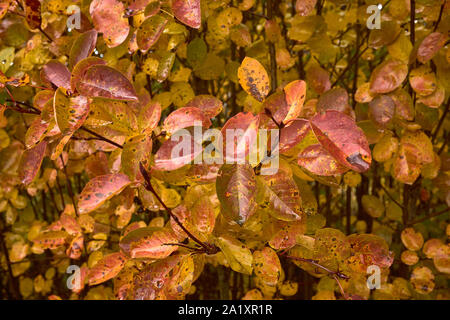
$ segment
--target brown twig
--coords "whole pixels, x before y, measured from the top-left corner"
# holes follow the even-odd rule
[[[312,259],[309,259],[298,257],[286,255],[285,257],[289,259],[308,263],[314,266],[323,270],[328,273],[328,276],[332,277],[337,283],[344,298],[347,299],[347,295],[346,295],[340,282],[339,279],[347,280],[351,278],[350,277],[338,271],[335,271],[331,270],[324,266],[320,264],[316,261]]]
[[[379,185],[381,188],[392,201],[401,208],[404,208],[404,206],[395,199],[381,183]]]
[[[178,218],[172,211],[171,209],[167,207],[156,191],[154,189],[151,183],[151,180],[146,169],[144,167],[140,161],[139,168],[141,173],[144,178],[145,182],[145,188],[153,194],[156,198],[162,205],[169,215],[178,225],[192,240],[198,244],[204,249],[207,254],[214,254],[218,252],[218,248],[214,245],[208,244],[201,241],[185,228]]]
[[[440,215],[444,214],[450,210],[450,208],[447,207],[447,208],[437,212],[431,214],[427,216],[416,220],[408,223],[406,224],[409,226],[420,223],[427,220]]]
[[[436,139],[440,129],[442,125],[446,118],[448,111],[449,113],[450,107],[450,97],[447,101],[444,112],[439,121],[438,125],[437,125],[435,130],[433,134],[431,140],[433,144],[435,140]]]
[[[272,92],[273,91],[275,91],[277,87],[277,73],[276,52],[275,45],[274,43],[270,41],[269,44],[270,67],[271,83]],[[274,22],[274,10],[275,2],[272,0],[268,0],[267,5],[267,16],[268,20],[273,20]]]

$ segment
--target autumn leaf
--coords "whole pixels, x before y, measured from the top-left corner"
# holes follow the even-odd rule
[[[192,162],[196,157],[202,153],[202,147],[199,141],[196,141],[193,134],[181,130],[174,133],[171,138],[163,143],[156,153],[154,159],[155,163],[152,168],[156,170],[169,171],[178,169]]]
[[[53,60],[43,66],[42,72],[42,76],[48,81],[49,81],[59,88],[63,88],[66,90],[70,91],[71,89],[70,76],[71,78],[70,72],[67,67],[57,60]]]
[[[139,27],[137,32],[136,39],[138,47],[143,51],[147,51],[149,49],[157,42],[163,31],[168,21],[160,15],[156,15],[146,19]]]
[[[358,172],[363,172],[368,170],[371,162],[371,155],[367,140],[363,132],[351,118],[340,112],[329,110],[323,114],[319,114],[310,119],[310,124],[313,131],[321,145],[326,150],[337,160],[343,165]]]
[[[199,95],[195,97],[184,107],[188,108],[193,107],[200,109],[207,118],[212,118],[216,116],[221,112],[223,108],[223,104],[220,100],[213,96],[209,95]]]
[[[123,3],[117,0],[95,0],[90,3],[89,12],[92,18],[95,28],[98,32],[103,33],[103,38],[106,44],[111,48],[116,47],[126,40],[130,29],[127,19],[123,17],[124,9]]]
[[[370,82],[370,90],[375,93],[388,93],[393,91],[399,87],[402,84],[406,77],[408,72],[408,66],[401,61],[392,59],[384,62],[375,68],[371,75]]]
[[[24,6],[26,22],[31,30],[38,29],[41,27],[42,20],[41,15],[41,4],[39,0],[23,0]]]
[[[269,247],[265,247],[261,250],[255,251],[253,254],[253,268],[255,275],[263,280],[267,285],[271,286],[275,286],[278,282],[281,276],[281,265],[278,257],[275,251]]]
[[[116,252],[105,256],[99,261],[89,270],[88,277],[89,285],[91,286],[99,284],[104,282],[113,278],[121,271],[125,264],[127,260],[126,256],[120,252]]]
[[[339,175],[349,170],[337,161],[334,157],[319,144],[314,144],[307,147],[299,153],[297,161],[299,165],[314,174],[322,176],[328,176]]]
[[[433,32],[424,38],[417,50],[417,59],[420,63],[424,64],[433,58],[438,51],[443,47],[448,38],[445,34],[438,32]]]
[[[73,68],[80,61],[90,56],[94,50],[97,42],[97,38],[98,34],[96,30],[92,29],[81,34],[74,42],[70,50],[69,59],[69,67]]]
[[[47,141],[43,141],[24,152],[20,161],[19,168],[19,176],[22,183],[26,185],[30,183],[34,179],[38,172],[41,166],[46,151],[47,145]]]
[[[216,182],[216,188],[218,197],[224,208],[224,214],[226,215],[241,225],[251,217],[256,211],[257,207],[255,199],[256,191],[256,178],[253,170],[250,165],[244,165],[234,164],[230,165],[224,164],[219,171]]]
[[[247,57],[242,61],[242,63],[238,70],[238,74],[239,82],[242,87],[246,92],[254,97],[258,101],[262,102],[268,94],[270,90],[270,82],[269,77],[266,71],[259,61],[253,58]]]
[[[199,29],[201,25],[201,11],[200,0],[173,0],[172,3],[172,10],[176,18],[186,25],[195,29]]]
[[[73,98],[67,97],[59,87],[55,92],[54,103],[54,111],[56,122],[63,135],[71,134],[77,130],[82,126],[88,115],[89,111],[89,103],[87,98],[83,96],[77,96]]]
[[[132,258],[162,259],[167,257],[179,248],[175,245],[178,241],[172,230],[165,228],[156,228],[148,227],[134,230],[127,234],[120,242],[120,249]]]
[[[137,101],[138,99],[134,88],[130,81],[120,72],[110,67],[103,65],[91,65],[86,71],[78,83],[77,88],[80,92],[82,94],[88,97],[99,97],[111,99],[130,101]]]
[[[262,188],[263,200],[261,207],[268,208],[270,214],[276,218],[285,221],[293,221],[300,220],[302,216],[301,200],[297,185],[295,183],[292,177],[292,173],[288,172],[284,168],[280,168],[275,174],[271,175],[257,176],[260,183],[257,188]]]
[[[211,126],[211,122],[204,114],[199,108],[193,107],[183,107],[172,112],[164,121],[164,129],[169,135],[181,129],[200,125],[205,128],[209,128]]]
[[[252,269],[253,257],[250,250],[238,240],[227,236],[223,236],[215,239],[215,244],[220,248],[229,264],[232,270],[242,273],[251,275]]]
[[[114,196],[118,194],[127,186],[132,182],[129,179],[126,175],[119,173],[109,174],[95,177],[88,182],[82,191],[80,195],[80,199],[78,203],[79,211],[80,214],[88,213],[94,210],[100,206],[106,201]]]

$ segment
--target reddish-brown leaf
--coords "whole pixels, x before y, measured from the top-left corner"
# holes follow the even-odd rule
[[[23,154],[19,166],[19,177],[22,183],[26,185],[30,183],[34,178],[38,172],[41,166],[45,153],[47,146],[47,141],[43,141],[38,144],[30,149],[26,150]]]
[[[195,107],[183,107],[172,112],[164,121],[164,129],[167,133],[171,134],[179,130],[184,128],[196,126],[200,126],[208,129],[211,125],[211,121],[204,114],[201,110]]]
[[[157,42],[161,35],[165,27],[169,21],[161,15],[156,15],[146,19],[139,27],[137,31],[136,39],[138,47],[143,51],[147,51],[149,49]]]
[[[212,118],[216,116],[221,112],[223,108],[223,104],[220,100],[213,96],[209,95],[199,95],[195,97],[184,107],[195,107],[201,109],[204,114],[207,118]]]
[[[41,4],[39,0],[25,0],[23,1],[24,5],[25,15],[26,21],[31,30],[37,29],[41,27],[42,18],[41,17]]]
[[[169,171],[178,169],[192,162],[196,157],[202,153],[201,141],[197,141],[194,139],[194,135],[183,129],[174,133],[169,140],[165,141],[158,150],[155,155],[155,163],[152,168],[156,170]]]
[[[388,93],[398,88],[403,82],[405,80],[408,73],[408,66],[404,62],[395,59],[391,59],[384,62],[377,66],[374,70],[371,75],[370,82],[370,91],[377,93]]]
[[[223,127],[221,131],[223,139],[223,157],[229,161],[235,161],[238,159],[244,159],[249,153],[250,148],[256,143],[260,118],[259,116],[255,116],[251,113],[243,113],[241,112],[228,120]]]
[[[71,86],[70,81],[71,76],[70,72],[67,67],[57,60],[52,60],[43,66],[42,73],[43,78],[48,81],[52,83],[59,88],[63,88],[67,90],[71,90]]]
[[[96,209],[106,201],[114,196],[118,194],[127,186],[131,183],[128,177],[124,174],[118,173],[114,173],[95,177],[89,181],[81,192],[78,204],[79,212],[81,214],[88,213]]]
[[[85,73],[87,69],[94,65],[105,65],[106,63],[105,61],[97,57],[88,57],[78,62],[73,68],[70,81],[72,89],[75,90],[79,91],[79,87],[81,80],[84,76]]]
[[[95,28],[98,32],[103,33],[103,37],[108,47],[112,48],[117,46],[124,42],[128,35],[130,27],[129,28],[128,19],[124,17],[124,7],[123,3],[117,0],[93,0],[90,5],[89,12],[92,18]]]
[[[327,151],[319,144],[315,144],[307,147],[298,154],[298,164],[310,172],[317,175],[322,176],[329,176],[338,175],[348,171],[348,168],[342,165]]]
[[[330,110],[323,114],[319,114],[310,119],[310,124],[313,131],[322,146],[337,160],[343,165],[356,171],[361,172],[367,171],[371,163],[371,154],[367,140],[362,130],[356,124],[352,118],[338,111]]]
[[[137,101],[138,99],[134,88],[131,82],[120,72],[108,66],[102,65],[93,65],[88,68],[77,85],[77,89],[79,89],[80,93],[88,97],[99,97],[111,99],[130,101]]]
[[[201,25],[201,11],[200,0],[173,0],[172,3],[172,10],[176,18],[186,25],[195,29],[199,29]]]
[[[424,64],[433,58],[438,51],[443,47],[449,37],[444,34],[439,32],[434,32],[425,37],[419,46],[417,53],[417,60],[423,64]]]
[[[311,128],[308,121],[304,119],[298,119],[291,122],[289,126],[285,127],[280,130],[279,153],[283,153],[288,151],[294,147],[304,139],[309,132],[310,132]]]
[[[89,285],[96,285],[104,282],[113,278],[121,271],[128,259],[122,252],[117,252],[107,255],[100,260],[89,270],[88,277]]]
[[[72,68],[80,61],[90,56],[94,50],[97,40],[97,32],[94,28],[81,34],[74,42],[71,48],[69,56],[69,67]]]

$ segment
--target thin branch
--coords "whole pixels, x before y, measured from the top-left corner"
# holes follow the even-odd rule
[[[66,168],[66,163],[65,165],[64,160],[62,155],[61,153],[60,158],[62,162],[63,169],[66,180],[67,189],[73,205],[75,213],[78,217],[78,210],[76,204],[71,182],[68,176]]]
[[[438,151],[437,154],[440,155],[443,151],[445,148],[445,147],[447,144],[450,137],[450,133],[447,133],[447,134],[444,141],[442,145]]]
[[[448,112],[449,112],[450,108],[450,98],[449,98],[446,105],[444,112],[440,119],[438,124],[433,134],[431,139],[432,141],[433,144],[435,140],[443,123],[444,122]]]
[[[342,78],[351,68],[352,67],[355,60],[360,58],[368,49],[370,47],[367,47],[365,48],[358,53],[360,54],[355,54],[350,61],[347,66],[334,82],[332,85],[333,88]],[[363,44],[363,41],[362,42]]]
[[[274,43],[270,41],[269,44],[270,66],[271,83],[272,91],[275,91],[277,87],[277,71],[276,54],[275,45]],[[272,0],[268,0],[267,5],[267,16],[268,20],[276,21],[274,19],[274,10],[275,2]]]
[[[415,0],[410,0],[410,36],[410,40],[413,46],[414,46],[415,42]]]
[[[81,125],[80,130],[82,130],[89,133],[94,136],[98,138],[115,146],[121,149],[123,149],[123,146],[107,138],[102,136],[95,132]]]
[[[447,208],[437,212],[431,214],[427,216],[416,220],[408,223],[407,225],[409,226],[423,222],[434,217],[436,217],[443,214],[447,213],[450,209],[450,208],[447,207]]]
[[[145,182],[145,188],[152,193],[161,204],[168,213],[170,217],[174,219],[174,220],[178,225],[191,239],[202,247],[208,253],[212,254],[217,252],[217,248],[212,245],[206,244],[193,235],[193,234],[186,229],[175,214],[173,214],[172,210],[166,206],[166,205],[155,190],[151,184],[151,180],[146,169],[144,167],[140,161],[139,168],[141,173],[144,178]]]
[[[379,184],[381,188],[392,201],[401,208],[404,208],[404,206],[394,198],[384,186],[381,183]]]
[[[285,257],[294,260],[308,263],[325,271],[331,276],[335,275],[341,279],[347,280],[351,278],[350,277],[338,271],[335,271],[331,270],[324,266],[320,264],[316,261],[312,259],[309,259],[298,257],[286,255]]]
[[[433,32],[437,32],[436,31],[442,18],[444,9],[446,2],[445,0],[441,6],[439,14],[438,20],[437,20],[433,30]]]

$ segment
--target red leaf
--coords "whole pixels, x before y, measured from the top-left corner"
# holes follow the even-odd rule
[[[105,65],[106,63],[105,61],[97,57],[88,57],[78,62],[73,68],[70,81],[71,82],[71,86],[73,90],[77,89],[78,92],[79,90],[79,86],[80,82],[84,75],[87,69],[94,65]]]
[[[417,60],[423,64],[424,64],[433,58],[438,51],[443,47],[446,42],[448,38],[446,35],[439,32],[435,32],[428,35],[422,42],[419,46],[417,53]]]
[[[201,13],[200,0],[174,0],[172,3],[172,10],[176,18],[186,25],[195,29],[199,29],[201,25]]]
[[[115,277],[122,269],[127,261],[127,257],[121,252],[117,252],[108,255],[104,257],[100,260],[89,270],[88,277],[89,285],[96,285],[106,281]]]
[[[90,5],[89,12],[92,18],[95,28],[98,32],[103,33],[103,37],[107,45],[111,48],[120,45],[127,38],[130,28],[128,23],[128,19],[124,17],[124,7],[123,3],[117,0],[93,0]]]
[[[47,145],[47,141],[42,141],[34,147],[25,151],[22,156],[19,166],[19,176],[23,184],[27,185],[32,181],[38,172],[41,166],[45,153]]]
[[[334,158],[319,144],[315,144],[307,147],[298,155],[298,164],[302,167],[306,169],[310,172],[317,175],[324,176],[328,176],[339,175],[349,170],[342,165]]]
[[[128,233],[120,242],[120,249],[132,258],[163,259],[169,256],[173,252],[177,250],[179,246],[173,245],[179,242],[174,232],[168,228],[161,228],[147,227],[134,230]]]
[[[298,119],[291,122],[289,126],[285,127],[280,130],[279,153],[283,153],[288,151],[294,147],[303,140],[308,133],[310,132],[311,128],[308,121],[303,119]]]
[[[69,57],[69,67],[72,68],[80,61],[90,56],[94,50],[97,40],[97,31],[94,29],[88,31],[81,34],[74,42],[71,48]]]
[[[79,211],[80,214],[88,213],[96,209],[106,201],[114,196],[118,194],[127,186],[131,183],[128,177],[124,174],[118,173],[113,174],[109,174],[95,177],[88,182],[82,191],[80,195],[80,199],[78,203]]]
[[[164,130],[170,134],[171,134],[183,128],[192,127],[196,124],[200,124],[203,128],[208,128],[211,126],[211,122],[204,114],[201,110],[195,107],[183,107],[172,112],[164,121]]]
[[[366,138],[362,130],[356,124],[352,118],[335,110],[330,110],[323,114],[319,114],[310,119],[311,128],[322,146],[337,160],[343,165],[359,172],[363,172],[368,170],[371,162],[371,156],[369,146]]]
[[[204,114],[207,118],[212,118],[216,116],[221,112],[223,108],[223,104],[220,100],[213,96],[209,95],[199,95],[195,97],[188,103],[187,103],[185,107],[196,107],[200,109]]]
[[[65,89],[70,91],[71,87],[70,80],[71,76],[70,72],[67,67],[60,62],[56,60],[52,60],[43,66],[42,75],[45,80],[49,81],[59,88],[61,87]]]
[[[175,133],[176,136],[172,135],[171,139],[164,142],[155,155],[155,164],[152,168],[156,170],[170,171],[178,169],[188,164],[194,160],[194,158],[202,153],[201,141],[195,141],[193,134],[186,132],[181,132],[179,135]]]
[[[257,136],[260,118],[259,116],[255,116],[251,113],[243,113],[241,112],[228,120],[223,127],[221,131],[223,139],[224,153],[223,151],[224,158],[230,161],[234,161],[237,159],[244,159],[249,153],[250,148],[257,140]]]
[[[90,97],[99,97],[111,99],[130,101],[139,101],[134,88],[130,81],[120,72],[108,66],[102,65],[95,65],[88,68],[77,86],[81,94]]]
[[[392,59],[386,61],[379,65],[375,68],[371,75],[370,82],[370,91],[377,93],[387,93],[393,91],[399,87],[406,78],[408,71],[408,66],[403,62],[399,60]]]
[[[25,15],[26,21],[30,28],[32,30],[40,28],[42,19],[41,18],[41,4],[39,0],[24,0],[24,5]]]
[[[160,15],[156,15],[146,19],[139,27],[137,31],[136,39],[138,47],[143,51],[147,51],[149,49],[157,42],[161,35],[164,29],[168,22],[168,20]]]

